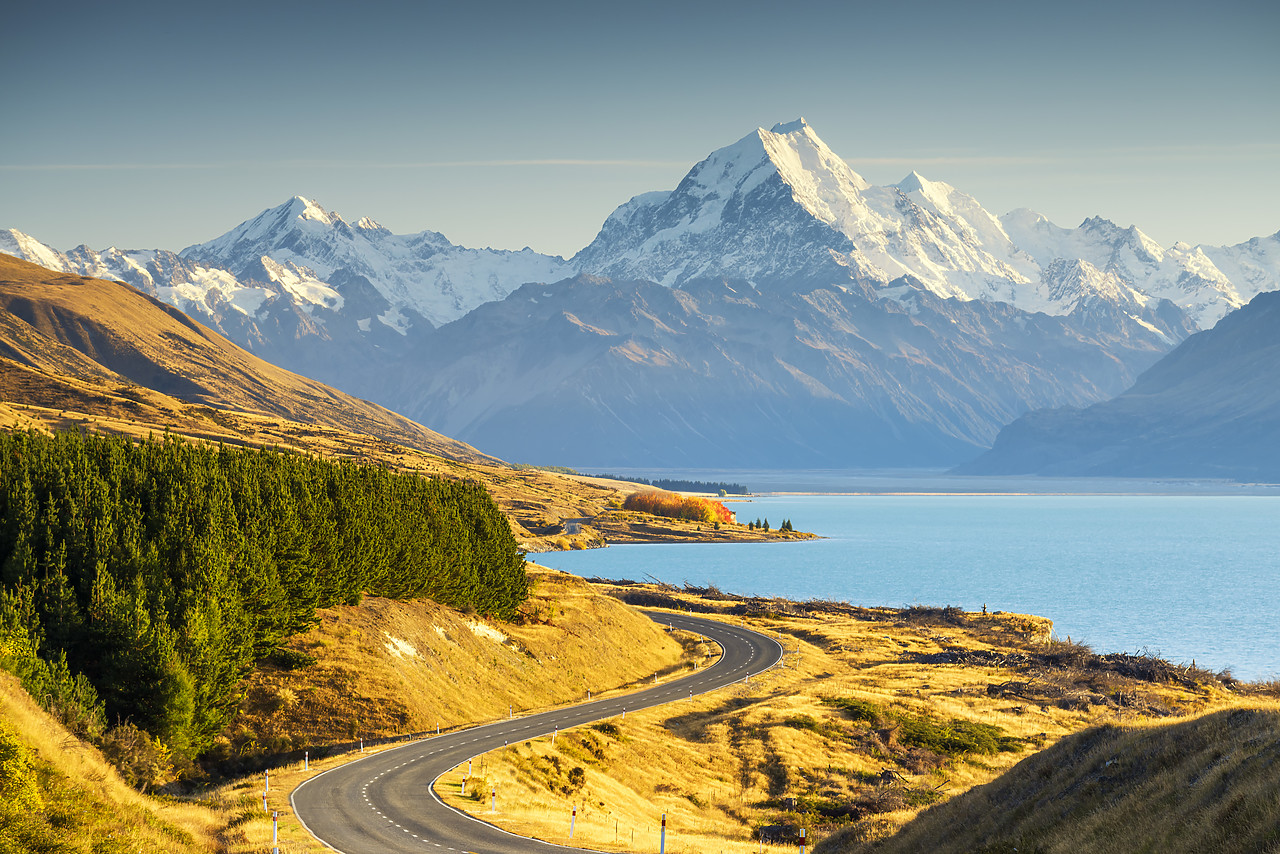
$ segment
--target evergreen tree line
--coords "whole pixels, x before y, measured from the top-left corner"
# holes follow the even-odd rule
[[[304,456],[190,443],[169,438],[141,442],[68,432],[49,437],[32,433],[0,434],[0,664],[17,673],[42,701],[84,731],[101,727],[103,721],[130,720],[181,756],[193,757],[209,746],[237,709],[239,681],[252,665],[290,636],[313,625],[317,608],[359,602],[363,593],[398,598],[424,597],[502,619],[513,618],[529,593],[524,560],[509,527],[481,484],[435,480],[365,465],[329,462]]]
[[[763,521],[758,517],[754,522],[747,522],[748,529],[757,529],[766,531],[770,531],[770,526],[766,517]],[[790,520],[786,519],[778,528],[779,531],[788,532],[795,531]]]
[[[620,476],[609,474],[595,474],[586,476],[617,480],[645,485],[664,490],[682,492],[722,493],[726,495],[749,495],[749,490],[747,486],[735,483],[660,478],[652,480],[635,476]],[[580,474],[570,468],[566,473]]]

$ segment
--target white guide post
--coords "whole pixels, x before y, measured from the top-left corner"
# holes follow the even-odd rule
[[[279,854],[278,839],[278,811],[273,811],[272,816],[273,831],[272,832],[272,854]]]
[[[571,821],[569,833],[569,839],[572,840],[573,839],[576,822],[576,806],[572,808],[571,817]]]
[[[496,813],[496,783],[491,790],[491,813]]]
[[[665,854],[666,821],[666,813],[663,813],[661,821],[660,840],[660,845],[659,854]]]

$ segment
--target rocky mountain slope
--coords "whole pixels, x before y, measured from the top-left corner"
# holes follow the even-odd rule
[[[1280,292],[1263,293],[1210,329],[1192,336],[1139,377],[1131,388],[1113,399],[1084,408],[1063,408],[1030,412],[1003,429],[989,452],[959,468],[963,472],[982,474],[1039,473],[1043,474],[1227,478],[1280,482],[1280,391],[1274,379],[1280,371]]]
[[[401,411],[513,460],[566,460],[582,466],[628,465],[805,467],[950,464],[988,445],[1000,426],[1024,411],[1060,400],[1091,401],[1122,387],[1164,352],[1163,336],[1185,336],[1178,311],[1165,302],[1172,319],[1148,315],[1168,331],[1159,336],[1124,312],[1099,303],[1087,317],[1028,314],[1001,303],[944,299],[913,285],[910,306],[851,288],[813,286],[772,292],[725,280],[695,280],[676,287],[582,276],[552,285],[526,285],[501,302],[489,303],[439,330],[411,354],[410,362],[432,366],[430,373],[407,375],[387,395]]]

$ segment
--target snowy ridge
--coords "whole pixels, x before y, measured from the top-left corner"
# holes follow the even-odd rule
[[[215,240],[185,248],[180,255],[189,260],[223,268],[240,275],[266,258],[295,267],[323,284],[340,271],[364,277],[392,306],[420,315],[436,325],[456,319],[483,302],[503,298],[516,287],[530,281],[555,281],[570,275],[571,267],[562,259],[525,249],[518,252],[464,248],[451,243],[441,234],[430,231],[409,235],[395,235],[370,218],[362,217],[353,225],[311,200],[298,196],[245,222]],[[297,295],[304,301],[318,302],[321,294],[312,287]],[[399,322],[388,325],[401,331],[408,328]]]
[[[1004,302],[1026,311],[1064,316],[1101,300],[1121,309],[1147,309],[1167,299],[1205,328],[1261,292],[1280,288],[1280,233],[1228,247],[1160,246],[1139,230],[1096,217],[1066,229],[1025,208],[996,217],[969,194],[913,171],[896,185],[872,186],[829,148],[804,119],[750,133],[695,164],[675,189],[638,195],[612,212],[593,241],[569,261],[525,249],[517,252],[458,247],[436,231],[397,236],[368,216],[351,221],[300,195],[261,213],[214,239],[182,250],[94,250],[82,245],[64,254],[14,229],[0,232],[0,249],[55,270],[121,280],[184,309],[212,318],[259,320],[263,312],[297,311],[322,328],[349,310],[351,330],[376,337],[389,330],[400,336],[456,320],[483,303],[502,299],[525,282],[558,282],[581,273],[679,286],[697,279],[728,278],[774,289],[817,284],[855,288],[900,302],[910,312],[918,287],[945,298]]]
[[[1063,228],[1026,209],[995,217],[971,196],[913,171],[895,186],[871,186],[825,145],[803,118],[767,131],[759,129],[697,164],[673,191],[639,195],[610,215],[597,238],[573,259],[580,271],[620,278],[645,278],[673,286],[704,276],[743,279],[755,283],[843,275],[872,284],[910,308],[909,288],[884,286],[905,276],[939,296],[1005,302],[1027,311],[1061,315],[1077,310],[1083,301],[1103,299],[1119,305],[1145,305],[1167,298],[1203,326],[1209,326],[1260,291],[1280,288],[1280,234],[1231,247],[1161,247],[1135,227],[1125,229],[1097,216],[1074,228]]]
[[[256,313],[268,297],[281,292],[279,288],[243,284],[227,270],[186,262],[174,253],[162,250],[122,250],[112,247],[100,252],[83,245],[62,253],[15,229],[0,232],[0,250],[56,271],[70,274],[125,282],[140,291],[158,298],[188,313],[210,317],[229,311],[248,317]]]

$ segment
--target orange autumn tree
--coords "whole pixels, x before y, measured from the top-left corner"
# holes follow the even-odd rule
[[[710,523],[723,522],[728,523],[733,521],[733,514],[720,502],[691,496],[687,497],[672,492],[647,491],[634,493],[627,497],[624,503],[624,509],[645,512],[661,516]]]

